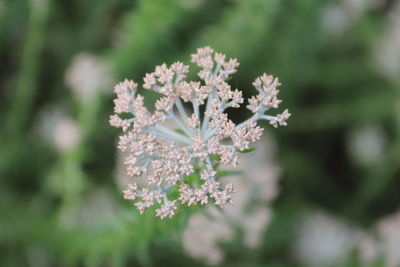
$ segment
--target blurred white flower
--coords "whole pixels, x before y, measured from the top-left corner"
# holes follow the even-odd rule
[[[400,3],[397,2],[390,13],[388,23],[385,30],[381,36],[377,40],[375,48],[375,60],[373,65],[378,72],[389,77],[389,78],[398,79],[400,72]]]
[[[357,248],[358,251],[360,256],[360,260],[366,265],[373,262],[376,257],[378,256],[380,248],[378,243],[376,239],[374,236],[368,233],[362,232],[364,233],[360,233]]]
[[[374,226],[371,231],[367,231],[357,228],[334,217],[320,211],[311,213],[300,223],[299,234],[294,244],[293,251],[294,256],[303,264],[307,266],[334,266],[344,260],[349,256],[351,251],[358,251],[361,262],[369,267],[380,255],[384,257],[386,266],[391,267],[395,267],[400,265],[400,209],[399,211],[380,220]]]
[[[377,224],[377,231],[381,248],[384,255],[386,259],[386,266],[391,267],[400,266],[400,209],[399,211],[380,220]]]
[[[332,216],[319,211],[315,211],[308,215],[304,219],[300,224],[298,236],[294,243],[293,252],[294,255],[297,260],[306,266],[330,266],[345,258],[350,251],[356,246],[357,242],[356,240],[357,234],[352,227]]]
[[[262,234],[267,225],[270,221],[272,215],[272,211],[268,208],[262,208],[258,207],[253,211],[248,214],[246,219],[242,218],[240,224],[244,233],[244,244],[251,248],[256,248],[260,246],[262,242]]]
[[[192,257],[198,259],[203,259],[210,264],[217,264],[223,260],[223,251],[219,248],[218,243],[230,241],[234,236],[233,228],[229,226],[218,210],[214,207],[210,206],[208,212],[213,215],[213,219],[208,218],[206,215],[199,213],[192,215],[189,220],[187,228],[183,234],[183,242],[185,251]]]
[[[360,14],[367,11],[371,9],[377,8],[383,6],[383,4],[387,1],[385,0],[343,0],[342,2],[345,7],[350,11],[357,14]]]
[[[356,162],[362,165],[368,166],[375,163],[379,162],[383,158],[385,149],[386,141],[384,130],[380,126],[376,125],[371,125],[352,130],[349,134],[347,144],[348,152]]]
[[[383,4],[384,0],[344,0],[333,3],[329,3],[322,9],[321,16],[321,20],[322,28],[329,34],[335,37],[342,37],[351,26],[358,20],[361,15],[371,9],[377,8]]]
[[[75,147],[80,144],[81,138],[81,131],[77,123],[71,119],[69,118],[63,118],[56,124],[53,135],[53,138],[55,146],[61,151],[66,151],[71,149]]]
[[[75,56],[72,60],[71,64],[66,73],[65,78],[65,82],[72,90],[76,98],[80,101],[85,103],[91,100],[100,92],[107,92],[113,83],[112,75],[110,65],[96,56],[84,52]]]
[[[400,209],[398,211],[392,214],[377,221],[374,228],[375,231],[369,235],[366,234],[362,235],[359,241],[358,251],[359,251],[362,261],[367,265],[373,263],[376,258],[380,256],[384,256],[386,267],[396,267],[400,265]]]
[[[51,143],[59,152],[65,152],[69,150],[74,148],[80,144],[82,136],[81,130],[78,124],[72,119],[62,110],[57,108],[49,107],[45,107],[41,112],[39,116],[38,130],[43,139],[44,140]]]
[[[208,206],[203,213],[195,214],[190,217],[188,228],[185,230],[183,238],[183,246],[188,255],[194,258],[204,260],[210,264],[216,264],[221,262],[224,257],[223,252],[219,245],[222,242],[227,242],[232,241],[235,236],[235,227],[240,227],[243,234],[243,243],[250,248],[254,248],[260,245],[262,240],[262,233],[266,228],[270,220],[272,213],[271,209],[268,204],[278,195],[278,179],[280,171],[273,158],[275,150],[274,143],[271,136],[266,133],[266,138],[263,138],[259,148],[251,154],[244,154],[238,168],[247,171],[242,175],[228,176],[221,179],[222,184],[231,183],[235,183],[239,189],[232,197],[234,204],[221,210]]]
[[[348,28],[350,24],[349,18],[347,16],[345,12],[345,11],[341,5],[331,3],[329,4],[323,8],[321,18],[322,27],[325,31],[331,35],[336,36],[342,36],[344,33]]]

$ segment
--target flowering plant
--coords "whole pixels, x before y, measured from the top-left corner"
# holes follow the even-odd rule
[[[127,166],[127,175],[135,177],[146,176],[146,186],[141,186],[136,182],[129,184],[124,193],[124,198],[133,201],[141,214],[156,203],[161,203],[155,214],[162,218],[174,216],[178,201],[186,205],[207,204],[212,198],[217,206],[223,207],[228,204],[232,204],[231,196],[236,190],[233,184],[222,186],[218,180],[218,164],[237,166],[239,158],[237,152],[251,152],[250,143],[260,139],[264,129],[257,125],[257,120],[268,120],[272,126],[285,126],[290,114],[287,109],[277,116],[264,115],[270,108],[277,108],[281,102],[277,97],[279,92],[277,88],[280,84],[277,78],[264,74],[256,79],[253,84],[259,94],[250,98],[247,107],[253,114],[249,119],[237,125],[230,120],[224,111],[228,108],[239,108],[244,101],[241,91],[232,89],[226,81],[236,70],[239,65],[236,59],[225,60],[226,56],[216,52],[210,47],[198,48],[196,54],[191,55],[191,61],[201,69],[197,74],[204,83],[185,80],[190,67],[180,62],[174,63],[169,67],[165,64],[156,67],[154,73],[145,74],[143,88],[153,90],[163,95],[155,104],[155,112],[150,112],[144,105],[144,99],[137,91],[137,83],[127,80],[117,84],[114,89],[117,96],[114,109],[115,114],[110,117],[110,125],[124,130],[124,135],[120,136],[118,148],[129,153],[124,162]],[[172,201],[170,191],[178,187],[179,197]],[[192,111],[189,115],[182,102],[191,103]],[[172,121],[178,129],[174,130],[164,125],[168,121]],[[120,116],[124,113],[132,114],[132,118],[125,119]],[[188,179],[194,175],[196,179]],[[204,112],[200,112],[204,106]]]

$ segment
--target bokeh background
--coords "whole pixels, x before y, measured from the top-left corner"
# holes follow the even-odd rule
[[[206,265],[233,266],[400,266],[400,1],[392,0],[78,0],[61,1],[40,0],[0,0],[0,266],[201,266]],[[173,219],[161,221],[148,211],[141,217],[131,204],[123,200],[121,191],[126,183],[120,154],[114,149],[119,132],[108,125],[108,117],[112,110],[112,86],[116,82],[127,77],[141,83],[144,73],[152,71],[155,65],[181,60],[187,63],[195,49],[207,44],[230,57],[237,57],[240,63],[239,71],[230,82],[232,86],[240,88],[247,97],[254,93],[250,83],[264,72],[278,76],[282,82],[281,97],[292,114],[288,126],[275,129],[265,124],[265,135],[255,155],[243,158],[242,167],[246,172],[240,177],[226,177],[239,185],[237,205],[223,212],[209,208],[193,211],[182,211]],[[229,115],[237,122],[249,113],[244,109]]]

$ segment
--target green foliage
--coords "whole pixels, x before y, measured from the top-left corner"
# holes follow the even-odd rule
[[[0,121],[0,266],[135,266],[139,265],[192,266],[203,265],[186,257],[181,246],[182,233],[192,212],[201,212],[196,208],[181,209],[175,218],[162,221],[154,217],[154,209],[140,216],[135,208],[124,201],[115,177],[117,158],[114,146],[117,134],[107,123],[112,107],[111,90],[85,102],[76,99],[64,81],[66,71],[74,56],[81,52],[89,52],[107,61],[112,66],[114,79],[132,78],[140,84],[144,73],[151,71],[158,64],[180,60],[189,62],[189,56],[197,47],[209,45],[231,57],[237,57],[241,64],[238,73],[229,81],[232,86],[243,90],[246,97],[252,95],[251,82],[263,72],[274,74],[282,83],[281,97],[293,115],[287,127],[269,130],[276,140],[280,167],[280,194],[273,206],[274,214],[270,227],[265,231],[262,247],[252,250],[241,244],[224,247],[227,254],[225,266],[300,266],[291,253],[301,217],[308,211],[317,208],[325,210],[359,227],[368,228],[385,215],[390,214],[400,207],[399,187],[400,145],[398,108],[400,81],[397,76],[385,73],[376,65],[379,43],[390,22],[389,17],[394,1],[358,12],[346,11],[352,16],[343,32],[335,33],[335,25],[327,25],[324,11],[342,1],[302,0],[138,0],[6,1],[0,2]],[[57,151],[47,137],[38,134],[41,113],[46,106],[60,107],[68,112],[82,131],[82,140],[79,146],[67,151]],[[364,126],[382,128],[384,141],[383,153],[375,163],[358,165],[349,152],[349,132]],[[338,264],[342,266],[362,266],[359,255],[355,252]],[[242,109],[229,111],[233,121],[241,121],[249,111]],[[216,173],[220,177],[242,173],[226,170]],[[372,266],[386,266],[383,257],[375,260]],[[143,91],[152,103],[158,95]],[[239,152],[248,153],[255,149],[250,148]],[[198,180],[194,175],[186,180]]]

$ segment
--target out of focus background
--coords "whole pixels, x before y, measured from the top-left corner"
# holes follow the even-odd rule
[[[0,266],[7,266],[385,266],[400,266],[400,1],[390,0],[79,0],[60,1],[40,0],[0,0]],[[160,220],[150,211],[139,217],[137,210],[123,198],[121,192],[128,181],[121,163],[122,156],[116,150],[117,130],[108,125],[108,118],[112,111],[112,86],[126,77],[141,83],[144,74],[163,62],[170,64],[177,60],[188,62],[196,48],[209,45],[230,57],[236,57],[241,64],[230,84],[243,90],[246,98],[254,94],[251,82],[264,72],[280,77],[282,105],[292,113],[288,126],[275,129],[265,124],[265,134],[255,154],[246,154],[241,162],[244,175],[223,178],[237,183],[236,205],[223,211],[208,207],[194,212],[181,210],[174,219]],[[249,114],[244,110],[229,115],[239,122]]]

